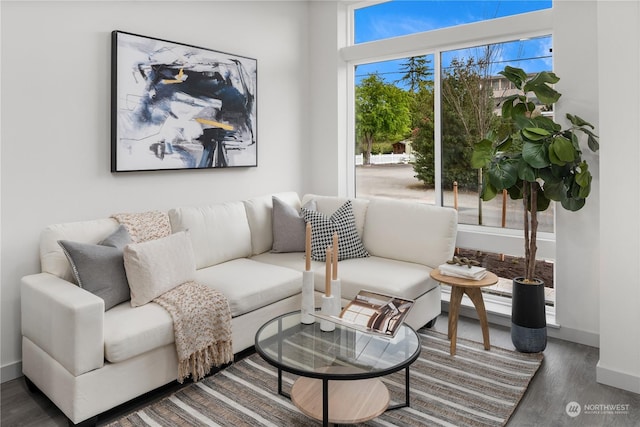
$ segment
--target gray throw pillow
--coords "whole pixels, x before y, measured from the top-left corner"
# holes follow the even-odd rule
[[[325,261],[326,257],[326,247],[333,245],[333,233],[338,232],[338,260],[369,257],[369,253],[366,251],[357,231],[351,201],[347,201],[330,216],[330,217],[320,212],[302,207],[302,213],[306,222],[310,222],[312,227],[311,258],[316,261]]]
[[[272,216],[273,243],[271,252],[275,253],[298,252],[305,252],[305,246],[306,223],[301,212],[274,196],[272,200],[273,207]],[[305,204],[304,208],[311,210],[316,210],[316,204],[313,200]]]
[[[105,311],[117,305],[130,299],[130,291],[123,262],[123,248],[132,241],[125,227],[121,225],[117,230],[98,244],[91,244],[62,240],[58,241],[71,265],[72,272],[79,286],[104,300]]]
[[[117,230],[97,244],[99,245],[108,246],[118,248],[123,250],[125,246],[133,241],[127,229],[124,225],[120,225]]]

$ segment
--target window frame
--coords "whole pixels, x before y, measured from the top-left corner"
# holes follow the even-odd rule
[[[398,37],[364,43],[354,44],[354,10],[366,6],[371,6],[371,2],[350,5],[348,13],[349,36],[349,45],[340,49],[341,59],[347,64],[347,103],[347,159],[348,165],[347,196],[355,197],[355,113],[354,109],[355,89],[355,65],[425,55],[433,55],[434,73],[434,117],[439,118],[441,111],[441,54],[448,51],[550,35],[555,42],[553,27],[553,7],[548,9],[435,30]],[[502,253],[521,253],[524,244],[521,230],[514,230],[477,225],[459,224],[457,243],[459,247]],[[441,120],[436,119],[434,124],[435,170],[435,205],[443,206],[441,179],[442,166],[441,161]],[[553,232],[538,232],[538,257],[546,259],[556,259],[556,235],[555,228]],[[554,216],[554,228],[557,220]]]

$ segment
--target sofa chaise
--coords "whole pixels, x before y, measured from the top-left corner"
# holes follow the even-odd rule
[[[195,207],[178,207],[168,211],[172,233],[187,230],[195,258],[195,281],[220,291],[228,300],[232,318],[232,345],[235,354],[253,346],[256,331],[269,319],[300,308],[302,273],[305,267],[304,252],[274,248],[290,239],[279,212],[275,219],[274,200],[299,215],[303,206],[311,206],[328,218],[348,203],[353,215],[358,238],[369,256],[341,260],[339,264],[343,302],[350,301],[362,288],[416,300],[405,322],[416,329],[434,321],[441,312],[440,287],[428,276],[431,270],[452,257],[458,228],[456,210],[415,202],[381,199],[352,199],[307,194],[300,199],[296,192],[284,192],[254,198]],[[177,379],[177,359],[171,316],[154,302],[135,307],[127,300],[105,311],[105,300],[75,284],[69,262],[57,241],[66,240],[97,244],[120,226],[114,218],[50,225],[42,232],[40,244],[41,273],[24,276],[21,281],[22,347],[24,377],[31,389],[39,389],[66,415],[71,425],[96,423],[97,415]],[[322,261],[312,261],[318,303],[324,289],[325,267]],[[283,221],[300,221],[292,216]]]

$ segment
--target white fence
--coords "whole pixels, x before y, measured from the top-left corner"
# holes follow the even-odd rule
[[[392,164],[405,164],[416,161],[413,155],[405,154],[372,154],[370,160],[371,165]],[[355,162],[356,166],[363,165],[363,154],[359,154],[355,156]]]

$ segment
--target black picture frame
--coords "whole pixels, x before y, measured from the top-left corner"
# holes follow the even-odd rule
[[[112,34],[111,164],[111,172],[151,171],[185,169],[208,169],[257,166],[257,59],[250,58],[186,44],[115,30]]]

